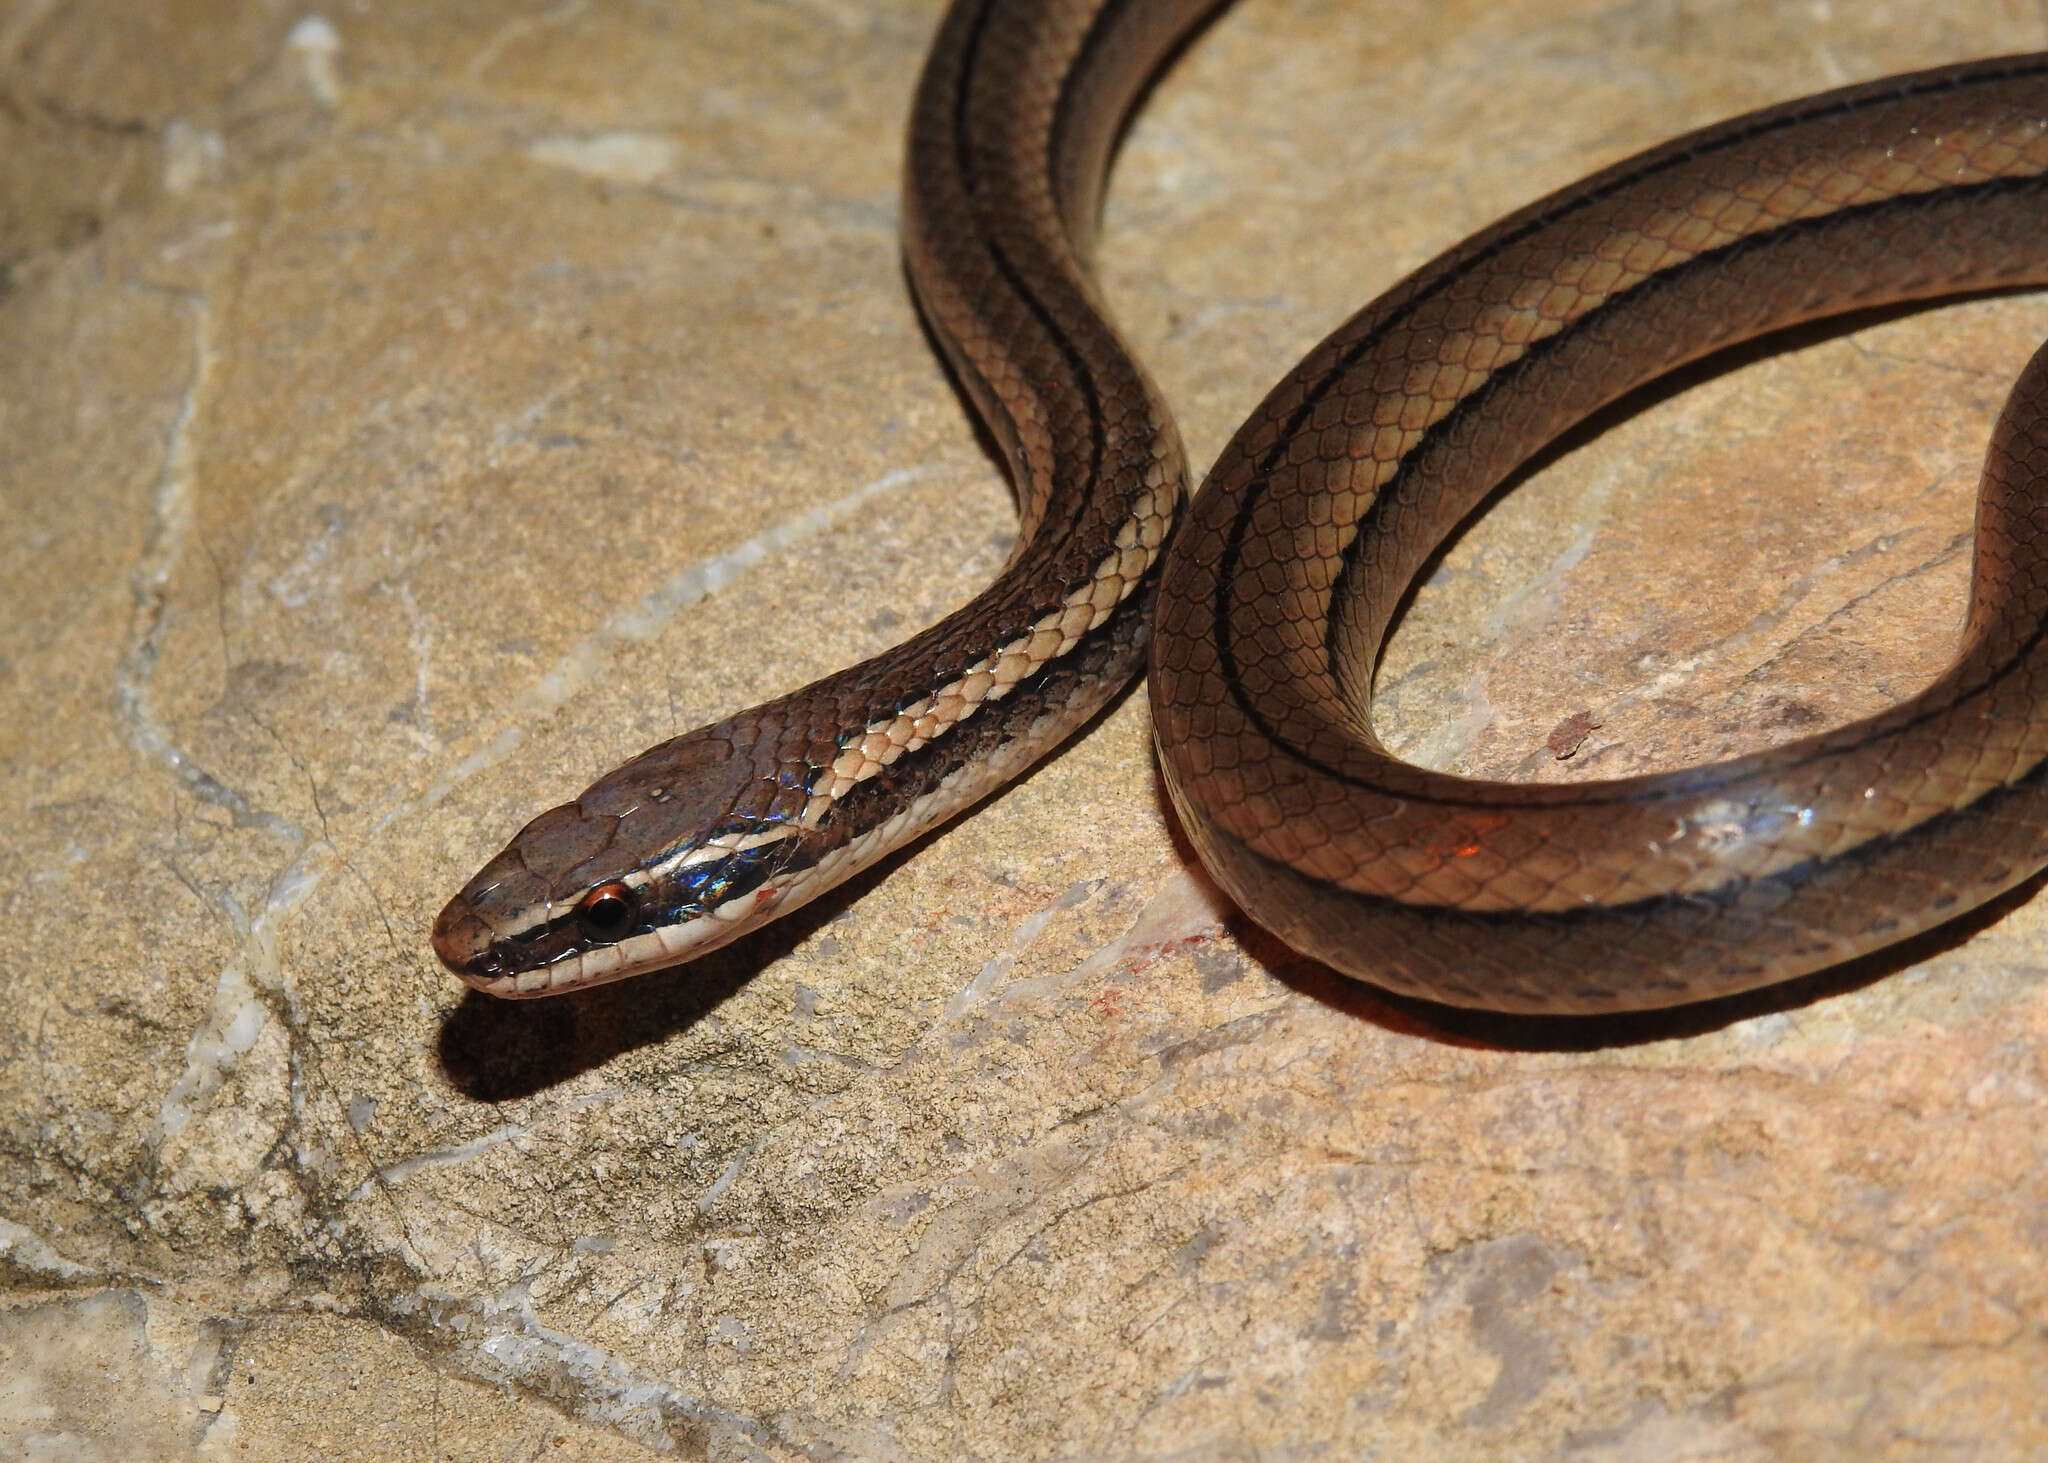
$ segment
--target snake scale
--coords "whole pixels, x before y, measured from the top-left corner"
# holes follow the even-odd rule
[[[1379,987],[1458,1005],[1542,1014],[1659,1007],[1738,993],[1853,958],[1955,917],[2048,865],[2048,362],[2023,372],[1993,436],[1978,506],[1974,577],[1960,658],[1931,687],[1880,715],[1751,756],[1668,774],[1545,786],[1477,782],[1401,763],[1371,732],[1372,672],[1402,596],[1446,537],[1517,467],[1596,410],[1680,365],[1788,326],[1875,306],[2048,280],[2048,56],[2008,57],[1871,82],[1736,118],[1631,158],[1526,207],[1430,263],[1340,327],[1271,391],[1188,504],[1182,451],[1168,408],[1109,320],[1090,266],[1101,191],[1118,130],[1147,80],[1218,0],[955,0],[935,39],[912,109],[903,214],[903,248],[919,305],[1007,462],[1023,519],[1016,551],[992,586],[953,614],[872,660],[648,750],[524,828],[444,909],[432,935],[443,962],[474,987],[508,997],[557,993],[690,959],[806,901],[987,795],[1049,751],[1146,668],[1159,757],[1174,806],[1205,864],[1248,913],[1299,949]]]

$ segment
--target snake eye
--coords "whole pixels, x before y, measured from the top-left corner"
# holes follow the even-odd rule
[[[625,884],[614,881],[599,885],[589,891],[577,907],[577,917],[584,930],[594,938],[610,940],[625,932],[637,910],[637,898],[634,891]]]

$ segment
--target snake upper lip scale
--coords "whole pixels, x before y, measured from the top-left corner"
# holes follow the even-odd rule
[[[2002,58],[1870,83],[1754,113],[1649,151],[1541,200],[1444,254],[1352,318],[1289,374],[1234,437],[1183,522],[1185,469],[1172,417],[1106,317],[1089,263],[1100,190],[1116,131],[1147,77],[1218,0],[955,0],[936,37],[911,116],[903,250],[924,313],[1008,461],[1024,520],[1017,551],[993,586],[936,625],[873,660],[649,750],[526,827],[441,912],[432,936],[443,962],[475,987],[505,996],[550,994],[687,960],[807,900],[1003,785],[1081,724],[1150,662],[1150,702],[1167,789],[1204,862],[1251,915],[1301,950],[1382,987],[1453,1004],[1542,1014],[1642,1009],[1733,994],[1849,959],[1954,917],[2048,865],[2048,351],[2024,372],[1994,435],[1979,502],[1974,580],[1961,657],[1932,687],[1876,717],[1756,755],[1682,772],[1556,787],[1472,782],[1395,761],[1370,733],[1371,674],[1392,613],[1431,551],[1520,463],[1603,405],[1683,363],[1784,326],[1877,305],[2048,279],[2048,56]]]

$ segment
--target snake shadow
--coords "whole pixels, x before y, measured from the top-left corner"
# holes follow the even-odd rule
[[[443,1019],[437,1042],[437,1060],[450,1084],[475,1101],[498,1102],[529,1096],[564,1082],[638,1048],[657,1045],[697,1027],[770,966],[789,957],[831,925],[849,916],[858,902],[954,825],[950,819],[810,902],[726,946],[686,964],[587,989],[534,999],[508,1000],[469,989]],[[1118,710],[1136,684],[1120,690],[1062,745],[1077,743]],[[983,803],[1039,776],[1059,751],[957,816],[970,817]]]
[[[537,999],[507,1000],[470,989],[442,1021],[436,1052],[445,1077],[463,1094],[479,1101],[500,1102],[528,1096],[562,1083],[637,1048],[660,1044],[697,1026],[769,966],[785,958],[843,914],[922,844],[922,839],[810,903],[696,961],[609,984]]]

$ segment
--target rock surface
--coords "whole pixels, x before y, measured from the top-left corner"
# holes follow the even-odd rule
[[[1134,697],[1024,784],[856,887],[696,967],[546,1003],[469,996],[434,965],[423,936],[442,899],[523,819],[642,746],[874,651],[972,593],[1007,550],[1005,491],[917,326],[895,255],[897,138],[936,6],[913,0],[288,8],[267,0],[14,0],[0,19],[0,826],[10,944],[0,1031],[0,1453],[33,1458],[1168,1458],[1999,1459],[2048,1452],[2048,931],[2034,886],[1893,959],[1732,1007],[1606,1024],[1496,1021],[1392,1002],[1302,962],[1215,907],[1171,833]],[[1829,333],[1704,380],[1563,454],[1470,533],[1417,600],[1384,665],[1383,735],[1420,761],[1485,775],[1588,778],[1706,759],[1861,715],[1932,678],[1960,625],[1976,462],[2007,383],[2048,326],[2048,304],[2020,295]],[[1275,376],[1358,303],[1503,210],[1679,130],[1807,90],[1950,59],[2048,45],[2037,10],[1990,0],[1942,5],[1244,0],[1188,49],[1133,129],[1110,196],[1107,289],[1206,462]]]

